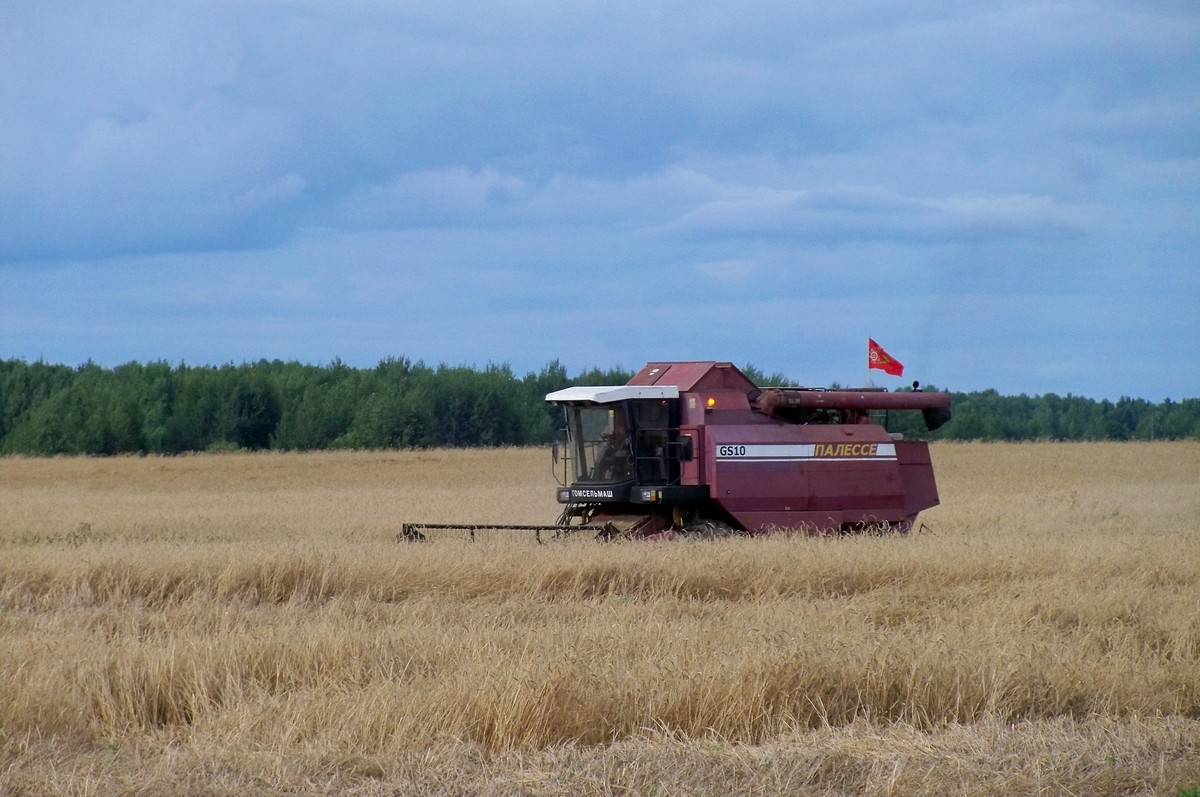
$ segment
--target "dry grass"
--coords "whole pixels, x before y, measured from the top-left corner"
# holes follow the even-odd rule
[[[535,545],[528,535],[398,546],[391,540],[401,520],[544,522],[556,515],[547,453],[530,450],[0,461],[0,794],[346,793],[523,794],[976,794],[1021,793],[1173,794],[1200,781],[1200,444],[1116,444],[938,445],[934,452],[944,504],[922,517],[935,531],[906,538],[786,539],[689,544]]]

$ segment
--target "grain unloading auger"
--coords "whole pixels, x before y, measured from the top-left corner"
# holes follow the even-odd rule
[[[564,407],[566,443],[554,446],[554,461],[560,469],[557,499],[563,508],[555,525],[404,524],[398,540],[420,540],[428,530],[498,530],[533,531],[538,539],[588,533],[601,538],[669,539],[678,536],[697,538],[794,532],[813,534],[911,529],[918,513],[939,503],[928,444],[888,433],[871,413],[905,410],[921,411],[928,429],[937,429],[951,417],[949,394],[916,390],[893,393],[878,389],[759,388],[730,362],[650,362],[624,386],[577,386],[547,394],[546,401]]]

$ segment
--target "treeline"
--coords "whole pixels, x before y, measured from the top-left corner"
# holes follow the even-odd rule
[[[336,362],[316,366],[278,360],[220,367],[131,363],[110,369],[89,363],[76,367],[18,360],[0,361],[0,453],[33,455],[153,453],[174,454],[211,450],[260,449],[297,450],[498,446],[548,443],[562,424],[559,413],[543,401],[546,393],[575,384],[623,384],[632,374],[621,369],[594,369],[571,377],[559,361],[518,378],[508,366],[468,367],[435,366],[394,357],[366,370]],[[1200,439],[1200,399],[1157,403],[1125,397],[1115,403],[1072,396],[1003,396],[993,390],[954,395],[954,420],[932,435],[925,432],[918,413],[891,413],[888,428],[911,437],[1000,440]],[[760,385],[787,383],[781,374],[766,375],[749,365],[745,370]]]
[[[544,394],[578,382],[619,383],[629,379],[629,372],[594,370],[571,379],[558,361],[518,379],[507,366],[490,366],[482,371],[464,367],[430,366],[402,358],[385,360],[373,369],[352,368],[338,361],[323,366],[277,361],[219,367],[132,363],[109,369],[89,363],[77,368],[40,362],[0,361],[0,453],[43,455],[64,454],[179,453],[228,449],[269,449],[292,450],[496,446],[542,443],[550,440],[561,423],[558,414],[544,402]]]
[[[968,393],[953,392],[953,419],[933,434],[924,431],[919,413],[895,413],[888,421],[889,428],[915,438],[998,441],[1022,441],[1045,440],[1060,441],[1200,439],[1200,399],[1188,399],[1178,402],[1168,399],[1156,404],[1143,399],[1124,397],[1115,402],[1069,395],[1003,396],[993,389]]]

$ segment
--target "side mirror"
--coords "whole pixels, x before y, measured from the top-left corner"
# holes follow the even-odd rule
[[[559,441],[555,440],[552,446],[552,458],[553,464],[557,465],[560,459],[559,452]]]
[[[929,431],[933,431],[941,427],[951,419],[952,415],[952,409],[948,407],[940,407],[923,409],[922,412],[926,427]]]
[[[679,449],[679,460],[682,462],[688,462],[693,460],[694,456],[694,442],[692,437],[688,435],[681,435],[677,442]]]

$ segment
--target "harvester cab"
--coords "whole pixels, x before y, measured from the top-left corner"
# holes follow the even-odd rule
[[[564,455],[560,463],[558,501],[565,506],[559,523],[566,528],[573,523],[589,524],[600,520],[607,535],[661,533],[669,527],[660,516],[642,507],[693,502],[706,497],[708,489],[682,485],[683,464],[694,458],[693,438],[680,433],[679,389],[675,386],[628,386],[571,387],[548,395],[546,400],[564,407],[565,427]]]
[[[573,387],[547,395],[547,401],[564,406],[566,429],[560,497],[575,500],[597,497],[614,500],[627,500],[638,485],[666,485],[678,482],[680,475],[679,462],[690,457],[690,438],[680,443],[678,391],[675,387]]]

